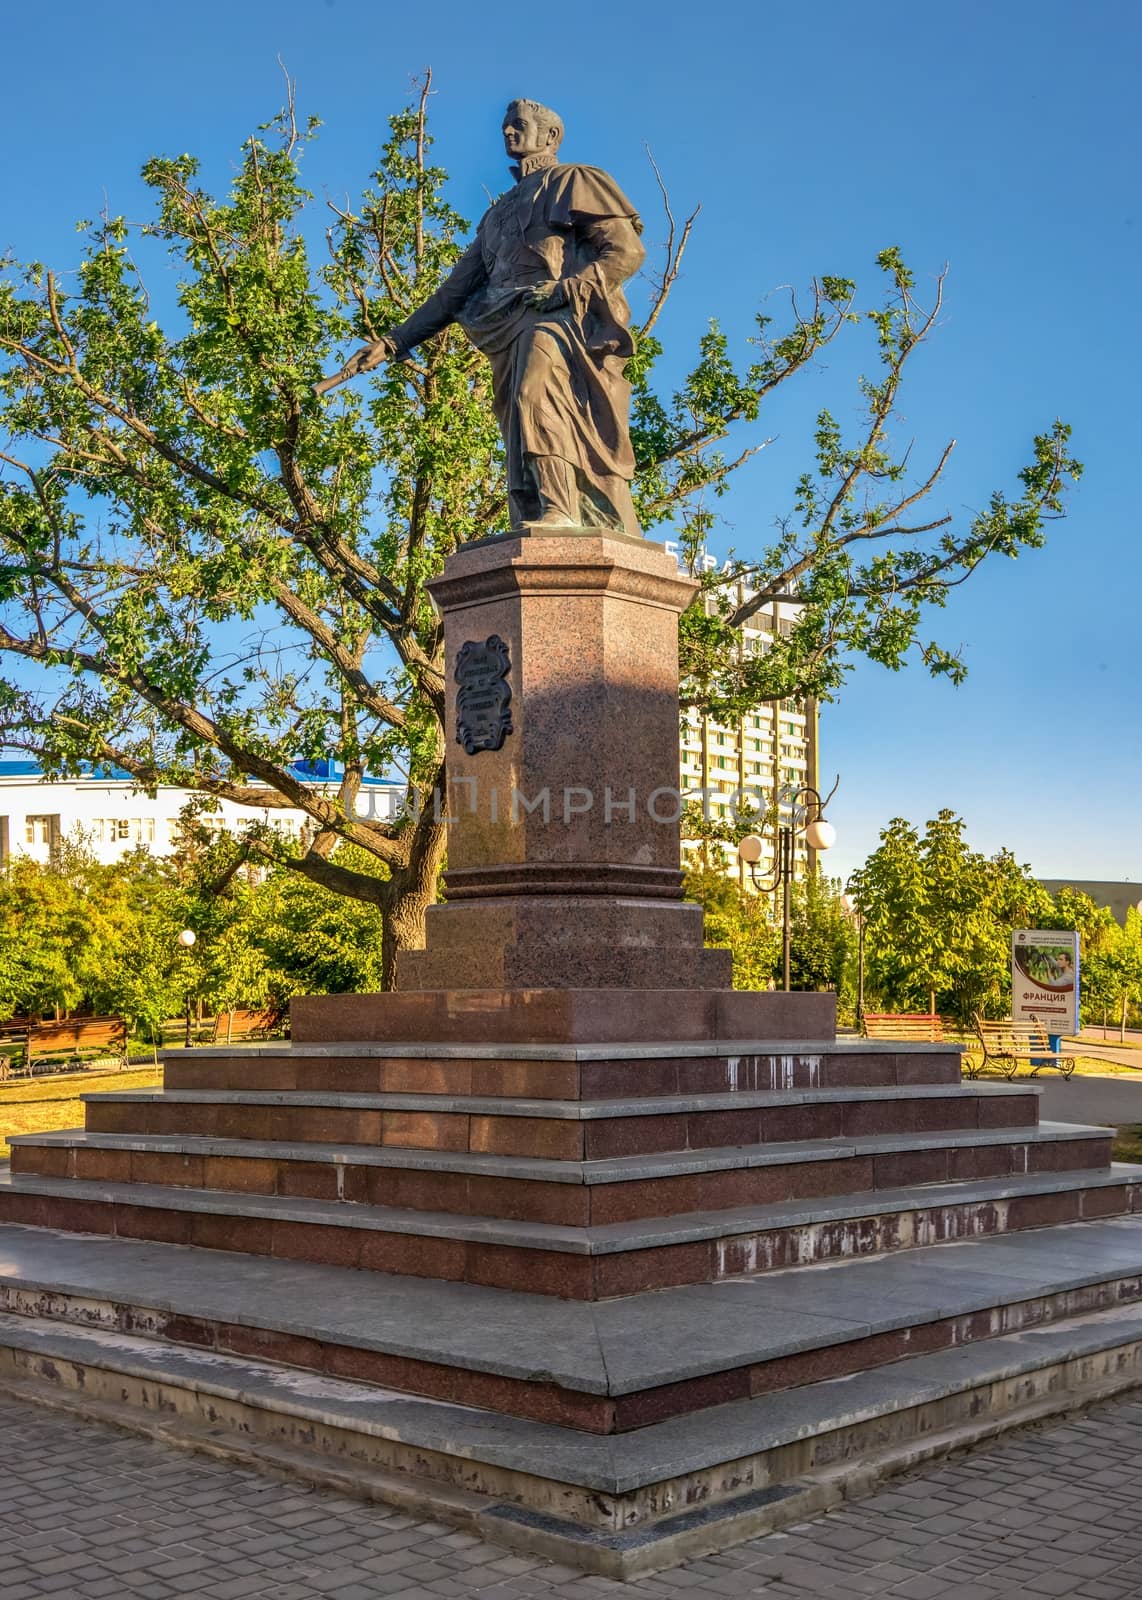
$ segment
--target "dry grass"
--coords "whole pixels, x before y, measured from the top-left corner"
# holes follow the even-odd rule
[[[9,1159],[8,1138],[15,1135],[82,1127],[84,1123],[84,1107],[79,1095],[125,1089],[145,1089],[161,1085],[161,1070],[148,1063],[145,1069],[107,1073],[89,1072],[0,1083],[0,1161]]]
[[[1080,1077],[1109,1077],[1138,1078],[1142,1069],[1090,1056],[1078,1056],[1071,1058],[1074,1062],[1074,1075]],[[1035,1081],[1046,1081],[1059,1075],[1055,1069],[1045,1067],[1035,1076]],[[1030,1078],[1033,1070],[1029,1063],[1020,1063],[1015,1074],[1017,1079]],[[996,1073],[988,1073],[978,1081],[994,1081],[1000,1076]]]
[[[1138,1067],[1090,1056],[1075,1057],[1076,1065],[1075,1071],[1077,1076],[1137,1078],[1142,1070],[1142,1060]]]

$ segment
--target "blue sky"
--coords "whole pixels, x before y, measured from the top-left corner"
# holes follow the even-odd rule
[[[346,0],[201,0],[193,7],[127,0],[105,9],[63,0],[50,7],[9,9],[5,25],[7,158],[0,169],[0,247],[65,266],[78,254],[74,222],[101,210],[143,215],[139,166],[150,153],[197,152],[207,181],[222,186],[240,140],[282,104],[279,55],[298,82],[299,109],[325,121],[306,173],[318,196],[354,193],[414,75],[432,64],[437,159],[451,171],[455,204],[473,218],[505,180],[497,127],[505,100],[521,92],[557,106],[569,127],[564,155],[609,168],[645,214],[651,246],[663,233],[644,145],[650,144],[679,211],[703,204],[693,244],[661,332],[679,372],[711,314],[743,342],[757,308],[824,271],[852,277],[872,290],[876,250],[899,243],[923,287],[949,262],[944,318],[904,393],[904,425],[918,467],[955,436],[953,463],[932,504],[967,517],[998,487],[1013,491],[1033,434],[1064,416],[1087,472],[1043,553],[986,567],[958,592],[931,632],[965,652],[971,675],[963,688],[863,665],[822,721],[824,778],[838,771],[836,871],[856,866],[894,814],[921,823],[944,805],[962,814],[977,848],[1011,847],[1041,875],[1142,879],[1139,595],[1142,590],[1136,443],[1142,341],[1138,334],[1141,21],[1132,4],[961,0],[950,8],[819,2],[810,7],[714,0],[692,7],[665,0],[498,9],[445,0],[430,7]],[[860,335],[780,400],[764,428],[775,440],[737,479],[715,544],[746,554],[762,543],[809,459],[809,430],[819,405],[855,422],[857,373],[872,368]]]

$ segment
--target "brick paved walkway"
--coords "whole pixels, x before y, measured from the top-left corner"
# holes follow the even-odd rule
[[[271,1600],[410,1600],[477,1595],[483,1600],[526,1600],[558,1594],[564,1600],[588,1600],[608,1592],[625,1600],[648,1597],[764,1596],[765,1600],[891,1596],[903,1600],[1034,1600],[1061,1595],[1090,1600],[1138,1600],[1142,1595],[1142,1398],[1106,1404],[1079,1420],[1024,1434],[907,1480],[818,1521],[626,1586],[508,1553],[465,1535],[331,1494],[273,1480],[0,1397],[0,1595],[5,1600],[198,1597],[226,1600],[265,1595]]]

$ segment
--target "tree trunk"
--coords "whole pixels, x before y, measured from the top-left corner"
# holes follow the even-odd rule
[[[399,952],[423,948],[425,941],[425,912],[436,899],[438,882],[446,845],[446,828],[443,798],[447,792],[443,762],[433,784],[419,787],[421,808],[410,831],[402,836],[408,843],[407,859],[388,860],[388,879],[343,867],[332,856],[339,839],[331,829],[315,838],[305,856],[288,860],[286,864],[303,876],[336,893],[345,894],[380,909],[382,920],[382,990],[397,988]]]
[[[1120,1042],[1125,1044],[1126,1040],[1126,1029],[1128,1010],[1128,995],[1125,991],[1122,996],[1120,1028]]]
[[[402,951],[422,949],[425,943],[425,913],[436,900],[440,870],[443,863],[446,843],[446,828],[438,807],[434,812],[426,805],[417,822],[408,862],[402,867],[393,869],[381,901],[382,919],[382,987],[386,992],[395,990],[399,983],[398,957]],[[437,792],[447,793],[442,777]]]
[[[934,1016],[936,1007],[936,992],[933,987],[929,989],[929,1014]]]
[[[392,991],[398,988],[398,957],[402,952],[425,948],[425,916],[428,906],[436,900],[435,885],[429,893],[415,885],[395,894],[390,906],[382,908],[382,986],[385,991]]]

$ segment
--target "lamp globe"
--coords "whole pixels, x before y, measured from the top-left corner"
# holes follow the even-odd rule
[[[836,830],[830,823],[823,819],[818,819],[808,825],[805,830],[805,839],[810,848],[816,851],[825,851],[832,847],[836,840]]]

